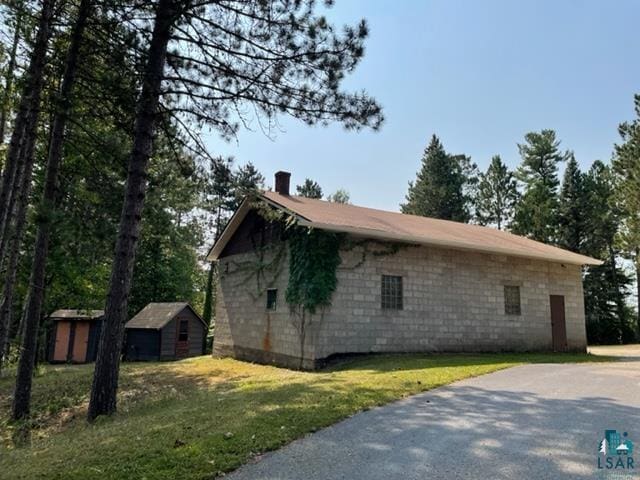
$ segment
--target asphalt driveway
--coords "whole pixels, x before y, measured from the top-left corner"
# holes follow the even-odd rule
[[[635,455],[639,464],[631,476],[615,476],[597,468],[598,448],[607,428],[627,433],[640,450],[640,358],[625,358],[624,362],[594,364],[532,365],[518,367],[463,381],[360,414],[298,441],[245,466],[226,477],[234,480],[249,479],[276,480],[389,479],[555,479],[640,478],[640,453]]]

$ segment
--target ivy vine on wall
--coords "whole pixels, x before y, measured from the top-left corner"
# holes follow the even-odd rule
[[[331,297],[337,286],[337,278],[336,271],[341,262],[340,253],[340,248],[344,238],[344,234],[309,228],[296,227],[288,229],[287,236],[289,243],[289,279],[285,297],[288,304],[292,307],[311,314],[315,314],[319,307],[328,306],[331,302]]]

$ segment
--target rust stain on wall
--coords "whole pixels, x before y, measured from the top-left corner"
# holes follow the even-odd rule
[[[271,351],[270,328],[270,316],[271,315],[267,314],[267,321],[266,332],[263,338],[263,342],[262,343],[264,352],[265,351]]]

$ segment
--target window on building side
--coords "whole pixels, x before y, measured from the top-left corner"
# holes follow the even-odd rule
[[[521,315],[520,286],[504,286],[504,292],[505,314],[510,315]]]
[[[185,319],[184,320],[180,320],[179,329],[179,335],[178,340],[181,341],[187,341],[188,339],[189,321]]]
[[[277,304],[277,289],[268,289],[267,292],[267,302],[266,306],[267,310],[274,311],[276,310]]]
[[[381,288],[381,305],[382,309],[386,309],[401,310],[403,307],[403,299],[402,276],[382,275]]]

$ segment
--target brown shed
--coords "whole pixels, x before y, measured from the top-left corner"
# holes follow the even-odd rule
[[[133,361],[144,360],[170,360],[202,355],[204,351],[207,325],[188,303],[182,302],[174,303],[151,303],[146,306],[125,325],[126,338],[125,345],[125,359]]]
[[[64,362],[77,363],[93,362],[96,358],[98,343],[105,311],[99,310],[84,310],[62,309],[52,313],[49,318],[53,323],[53,327],[49,352],[49,362],[54,363],[60,363]]]

